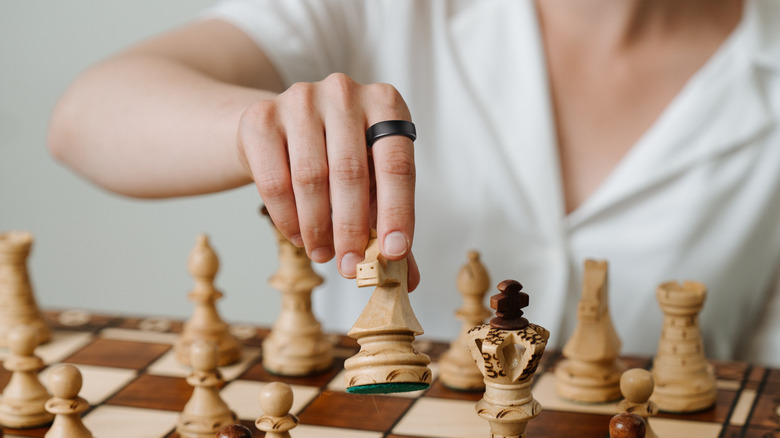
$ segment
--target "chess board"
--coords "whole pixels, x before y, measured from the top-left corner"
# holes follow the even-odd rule
[[[446,343],[419,338],[416,347],[431,356],[434,384],[425,391],[392,395],[366,395],[346,394],[343,379],[343,361],[359,349],[354,340],[337,334],[329,335],[337,356],[333,369],[313,377],[287,378],[271,375],[261,365],[261,343],[269,330],[258,327],[235,325],[232,332],[245,343],[241,363],[221,368],[227,381],[220,394],[257,437],[264,436],[252,425],[261,412],[257,396],[265,382],[280,380],[291,384],[295,399],[292,411],[300,418],[300,425],[291,432],[295,438],[420,438],[424,437],[455,438],[489,437],[488,425],[474,413],[474,406],[481,394],[452,391],[437,381],[437,360],[447,348]],[[79,311],[50,311],[44,313],[53,330],[53,340],[36,351],[48,365],[64,362],[76,365],[83,373],[84,387],[81,394],[92,406],[84,415],[84,422],[97,438],[143,438],[178,437],[174,430],[177,417],[192,392],[185,380],[188,370],[174,360],[172,345],[182,328],[182,322],[156,318],[133,318],[93,315]],[[780,371],[741,363],[716,362],[718,389],[717,406],[706,411],[687,415],[661,414],[650,421],[658,436],[693,438],[780,437]],[[587,405],[564,402],[555,395],[553,369],[560,355],[548,351],[536,376],[533,393],[543,406],[542,414],[528,425],[528,438],[565,437],[606,438],[609,419],[616,411],[616,404]],[[45,436],[46,428],[24,430],[4,429],[5,438]],[[646,358],[625,358],[631,367],[648,367],[651,361]],[[4,387],[11,375],[6,371],[0,370],[0,387]],[[0,348],[0,360],[7,356],[8,351]],[[49,367],[41,372],[43,382]]]

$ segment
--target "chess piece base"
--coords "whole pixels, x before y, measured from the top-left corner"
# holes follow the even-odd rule
[[[584,362],[569,360],[564,360],[557,365],[555,370],[556,382],[556,391],[562,397],[572,401],[586,403],[599,403],[619,400],[622,396],[620,389],[620,378],[626,367],[622,362],[614,361],[604,366],[600,366]]]
[[[267,338],[262,344],[263,356],[263,367],[272,374],[284,376],[303,376],[321,373],[331,368],[333,363],[333,355],[328,340],[321,336],[313,340],[304,339],[287,337],[283,338]]]
[[[654,375],[656,380],[655,389],[651,398],[661,411],[676,413],[686,413],[699,411],[707,409],[714,405],[716,401],[716,391],[715,380],[712,374],[709,374],[666,382]]]
[[[388,333],[384,334],[368,336],[358,339],[361,349],[359,353],[345,361],[345,377],[348,392],[356,392],[356,387],[371,386],[379,390],[391,388],[383,385],[396,385],[398,390],[410,391],[413,386],[420,385],[419,389],[424,389],[430,385],[432,378],[431,371],[427,366],[430,362],[430,358],[425,354],[417,352],[412,346],[414,335],[407,333]],[[370,388],[362,388],[363,392]]]
[[[238,341],[227,333],[220,339],[209,339],[218,344],[218,366],[222,367],[236,363],[241,359],[241,347]],[[187,336],[187,340],[182,337],[175,345],[174,348],[177,361],[184,365],[190,366],[190,348],[196,337],[191,336]]]
[[[449,360],[447,352],[439,362],[440,381],[447,387],[454,390],[470,392],[476,392],[485,390],[484,378],[468,352],[470,361],[459,361],[455,359]]]
[[[46,412],[44,407],[47,397],[37,400],[16,401],[8,403],[5,400],[0,407],[0,424],[6,427],[21,429],[31,428],[43,426],[51,423],[54,419],[54,415]]]

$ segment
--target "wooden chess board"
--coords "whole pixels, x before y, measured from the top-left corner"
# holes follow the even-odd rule
[[[45,312],[53,330],[53,341],[40,347],[36,352],[49,365],[62,362],[74,364],[83,372],[84,385],[81,395],[92,405],[83,420],[97,438],[145,438],[178,437],[174,430],[177,417],[192,392],[185,380],[188,370],[175,361],[171,347],[182,327],[181,322],[152,318],[107,317],[75,311]],[[238,364],[222,368],[227,383],[220,393],[246,426],[254,430],[253,422],[261,414],[257,394],[264,383],[279,380],[291,384],[295,398],[292,411],[302,422],[291,434],[297,438],[423,438],[489,437],[488,425],[474,413],[474,406],[482,394],[455,392],[437,382],[437,358],[448,348],[445,343],[419,339],[416,347],[431,356],[435,383],[426,391],[393,395],[355,395],[344,392],[342,361],[355,353],[359,346],[351,339],[336,334],[329,337],[336,347],[337,360],[333,369],[317,376],[301,378],[284,378],[268,374],[260,364],[261,344],[269,330],[247,326],[234,326],[234,334],[244,341],[243,360]],[[718,389],[717,406],[706,411],[688,415],[661,414],[650,421],[658,436],[693,438],[780,437],[780,371],[741,363],[716,362]],[[552,370],[559,355],[548,351],[536,376],[533,393],[543,406],[543,413],[528,425],[528,438],[565,437],[606,438],[609,419],[616,411],[615,404],[587,405],[564,402],[555,395]],[[6,438],[44,436],[46,428],[24,430],[4,429]],[[625,358],[631,367],[649,367],[650,361],[644,358]],[[0,387],[5,387],[10,373],[0,369]],[[0,360],[7,356],[8,351],[0,348]],[[41,373],[43,382],[48,368]]]

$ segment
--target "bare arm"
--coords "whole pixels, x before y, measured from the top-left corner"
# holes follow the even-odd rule
[[[410,255],[414,225],[415,168],[411,141],[403,137],[384,137],[373,146],[373,175],[366,149],[365,128],[382,120],[412,120],[406,104],[394,88],[386,84],[359,84],[339,73],[316,83],[299,83],[283,91],[282,81],[266,56],[244,33],[226,22],[213,20],[198,22],[129,49],[85,71],[66,92],[53,112],[48,143],[53,156],[100,186],[124,195],[151,198],[189,195],[219,191],[254,182],[278,229],[295,244],[305,247],[311,259],[320,263],[336,257],[341,274],[351,278],[367,244],[370,226],[376,226],[382,253],[393,261]],[[410,256],[410,290],[417,286],[420,274]],[[375,197],[370,188],[372,181],[376,182]]]
[[[122,194],[138,197],[168,197],[212,192],[235,187],[252,181],[251,175],[240,161],[236,146],[236,132],[239,118],[247,107],[258,100],[273,98],[281,89],[281,81],[266,57],[248,37],[227,23],[214,20],[193,24],[127,50],[85,71],[67,90],[53,113],[49,134],[49,149],[56,158],[99,185]]]

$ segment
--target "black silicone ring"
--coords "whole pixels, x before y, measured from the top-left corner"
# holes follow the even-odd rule
[[[390,120],[377,123],[368,128],[366,132],[366,143],[368,148],[372,147],[376,140],[388,136],[404,136],[414,141],[416,138],[416,132],[415,125],[411,122],[403,120]]]

